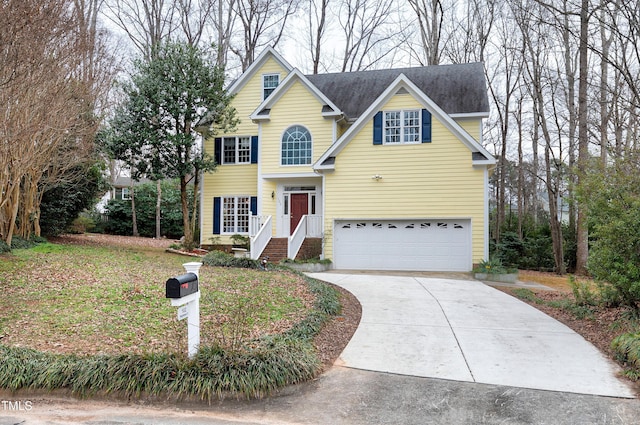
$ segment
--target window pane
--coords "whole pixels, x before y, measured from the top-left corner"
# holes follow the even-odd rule
[[[282,139],[282,149],[281,154],[282,158],[281,163],[283,165],[306,165],[311,163],[312,157],[312,143],[311,136],[308,130],[301,126],[293,126],[286,130]]]
[[[250,156],[251,142],[250,137],[239,137],[238,156],[238,163],[250,163]]]
[[[224,197],[223,200],[223,233],[235,233],[235,212],[236,206],[234,197]]]
[[[237,208],[237,218],[236,233],[248,233],[249,229],[250,202],[250,197],[238,197]]]
[[[263,78],[264,84],[264,88],[275,88],[278,86],[279,82],[279,75],[277,74],[272,74],[270,75],[264,75],[264,80]]]
[[[232,164],[236,162],[236,137],[225,137],[223,140],[224,144],[223,145],[223,163]]]
[[[420,142],[420,110],[413,110],[411,111],[404,111],[404,141],[405,143]]]
[[[263,99],[266,99],[275,89],[279,83],[279,74],[271,74],[269,75],[263,75]]]
[[[397,143],[401,142],[400,136],[401,132],[401,113],[397,111],[392,111],[388,112],[385,112],[385,138],[384,143]]]

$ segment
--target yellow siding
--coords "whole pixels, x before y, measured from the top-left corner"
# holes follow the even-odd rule
[[[235,165],[219,166],[214,173],[210,173],[205,176],[205,184],[203,185],[202,226],[202,231],[201,240],[203,244],[211,244],[210,240],[213,236],[213,201],[214,197],[231,195],[257,196],[257,165],[253,164],[249,165]],[[220,236],[219,243],[226,244],[231,244],[229,236]]]
[[[481,118],[465,118],[463,119],[456,119],[455,121],[470,135],[478,142],[481,140]]]
[[[280,74],[280,82],[282,82],[287,75],[287,71],[283,68],[274,59],[268,58],[260,69],[256,71],[251,79],[250,78],[235,96],[232,102],[237,111],[238,117],[241,121],[234,134],[257,134],[258,125],[253,123],[249,117],[263,101],[263,83],[262,79],[264,74]]]
[[[263,123],[261,136],[262,140],[262,174],[287,173],[313,173],[312,165],[331,145],[333,141],[333,120],[322,118],[321,111],[323,106],[313,94],[300,82],[295,82],[278,101],[270,111],[270,120]],[[289,126],[298,124],[306,127],[311,134],[313,143],[313,155],[312,164],[305,166],[281,166],[281,140],[284,132]]]
[[[275,181],[265,180],[264,179],[261,190],[264,195],[262,204],[261,215],[272,216],[274,221],[273,222],[272,233],[274,237],[277,231],[276,226],[276,212],[277,202],[281,202],[278,198],[274,197],[272,200],[271,193],[276,191],[277,187],[277,183]]]
[[[337,157],[335,172],[327,175],[325,186],[325,255],[330,259],[333,251],[332,237],[333,220],[341,218],[470,218],[472,222],[472,237],[473,263],[479,262],[484,256],[484,169],[472,167],[470,150],[461,142],[441,123],[433,116],[432,129],[432,143],[392,146],[376,146],[372,144],[373,127],[371,121],[357,134]],[[423,107],[409,95],[396,95],[382,109],[406,109]],[[378,174],[383,178],[375,182],[371,177]]]
[[[218,166],[216,172],[205,174],[203,183],[202,228],[201,240],[203,244],[208,244],[213,236],[213,200],[214,196],[237,195],[257,196],[258,191],[257,184],[258,165],[254,164],[243,164],[241,165],[226,165]],[[249,117],[262,102],[263,88],[262,78],[263,74],[279,73],[281,83],[287,75],[287,71],[276,61],[272,58],[268,58],[261,68],[257,70],[234,97],[232,103],[240,120],[234,132],[228,135],[251,136],[258,135],[258,125],[252,122]],[[205,151],[212,155],[214,151],[214,138],[212,137],[205,142]],[[221,236],[219,242],[225,244],[231,243],[228,236]]]

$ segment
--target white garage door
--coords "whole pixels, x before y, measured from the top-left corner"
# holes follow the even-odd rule
[[[417,220],[336,220],[334,226],[334,268],[341,269],[450,271],[469,271],[472,267],[471,240],[471,227],[470,220],[426,219]]]

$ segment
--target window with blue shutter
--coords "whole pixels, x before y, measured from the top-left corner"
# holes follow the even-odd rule
[[[432,139],[432,116],[430,112],[425,109],[422,109],[422,143],[431,143]]]
[[[432,140],[432,117],[430,112],[425,109],[410,109],[406,110],[380,111],[373,117],[373,145],[393,145],[423,143],[430,143]]]
[[[258,162],[258,136],[251,136],[251,164],[257,164]]]
[[[218,137],[214,139],[214,152],[215,160],[218,165],[223,163],[222,162],[222,138]]]
[[[221,198],[219,197],[214,197],[214,202],[213,223],[213,234],[220,234],[221,214]]]
[[[373,121],[373,145],[382,145],[383,138],[382,136],[383,118],[381,110],[374,115]]]
[[[217,165],[224,164],[256,164],[258,161],[258,136],[227,136],[214,139],[214,151]]]

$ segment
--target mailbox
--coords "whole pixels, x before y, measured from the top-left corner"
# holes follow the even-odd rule
[[[168,279],[166,282],[166,298],[181,298],[194,293],[198,292],[198,276],[194,273],[188,273]]]

